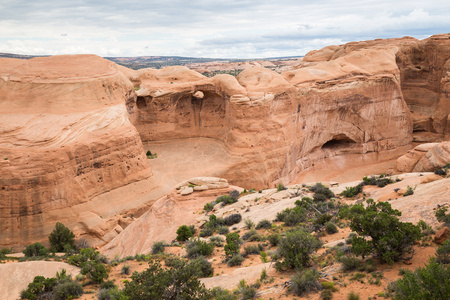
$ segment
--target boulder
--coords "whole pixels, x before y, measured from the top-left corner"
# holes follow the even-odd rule
[[[434,239],[435,243],[439,244],[443,244],[450,236],[450,230],[448,227],[444,227],[442,228],[436,232],[435,237]]]

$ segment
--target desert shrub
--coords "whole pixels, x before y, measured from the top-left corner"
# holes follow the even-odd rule
[[[238,233],[234,232],[235,233],[230,233],[226,235],[226,243],[224,247],[226,255],[229,256],[233,256],[239,253],[240,245],[240,238]]]
[[[256,229],[260,229],[262,228],[266,229],[271,228],[272,223],[269,220],[265,219],[266,220],[262,220],[256,225]]]
[[[87,248],[85,249],[81,249],[80,254],[71,256],[69,258],[69,263],[73,265],[77,266],[81,268],[81,274],[86,275],[94,282],[100,283],[103,282],[103,279],[107,279],[108,275],[105,266],[102,264],[107,262],[106,258],[97,251],[91,248]]]
[[[406,192],[402,195],[405,196],[407,196],[415,194],[414,193],[414,189],[410,186],[408,184]]]
[[[278,248],[277,251],[280,257],[284,259],[280,266],[297,269],[301,269],[308,266],[310,262],[311,258],[311,254],[321,246],[321,242],[314,237],[309,233],[300,229],[293,232],[287,232],[286,237],[282,239]]]
[[[160,253],[164,253],[165,247],[166,247],[166,243],[163,241],[158,241],[160,242],[155,242],[152,246],[151,254],[155,255],[156,254]]]
[[[317,213],[313,222],[316,228],[320,228],[323,226],[333,218],[333,216],[329,214],[323,213],[324,214],[319,214]]]
[[[23,252],[26,257],[41,256],[46,256],[49,254],[49,250],[44,247],[41,243],[37,242],[29,245],[23,250]]]
[[[200,230],[199,236],[201,237],[205,237],[212,236],[214,233],[214,229],[212,228],[206,228],[201,231]]]
[[[236,202],[240,195],[239,191],[237,190],[233,190],[229,192],[229,197],[235,200],[233,201]]]
[[[447,226],[450,226],[450,213],[447,214],[446,212],[448,211],[448,207],[444,207],[446,206],[440,208],[435,211],[435,215],[438,221],[443,223]]]
[[[97,294],[97,298],[100,300],[124,300],[126,299],[124,294],[122,290],[118,290],[117,286],[112,288],[106,289],[105,288],[101,288]]]
[[[316,270],[312,269],[308,269],[302,271],[291,277],[291,283],[290,290],[298,296],[302,296],[310,292],[321,291],[321,285],[318,280],[320,274]]]
[[[286,226],[295,226],[299,224],[300,223],[305,221],[307,217],[307,213],[305,209],[301,207],[298,206],[294,208],[288,208],[286,209],[281,212],[277,213],[276,221],[280,221],[285,223]]]
[[[437,248],[436,253],[436,262],[444,264],[449,264],[450,262],[450,239],[447,239],[444,243]]]
[[[77,298],[77,297],[82,295],[83,293],[83,289],[81,285],[78,282],[69,280],[71,281],[65,281],[59,284],[54,288],[53,293],[53,298],[51,299],[58,300],[63,300]]]
[[[210,256],[212,253],[214,249],[214,244],[201,241],[200,239],[193,239],[188,242],[186,246],[187,256],[189,258],[196,258],[200,256]]]
[[[357,204],[351,207],[349,212],[350,228],[361,235],[370,236],[372,240],[367,240],[362,237],[352,237],[352,249],[355,254],[365,256],[373,252],[380,260],[391,264],[395,261],[398,261],[404,253],[410,250],[415,241],[419,240],[421,236],[420,231],[420,227],[406,222],[399,221],[398,216],[401,216],[401,212],[397,210],[393,210],[388,202],[381,202],[375,203],[373,199],[368,199],[366,208],[361,204]]]
[[[333,291],[332,291],[328,289],[323,289],[320,295],[321,299],[326,300],[331,300],[333,297]]]
[[[46,278],[43,276],[35,276],[33,280],[33,282],[29,283],[27,289],[22,291],[21,294],[21,299],[29,299],[33,300],[38,298],[38,296],[43,294],[46,293],[48,294],[52,292],[54,288],[57,284],[57,279],[55,278]]]
[[[117,287],[112,280],[108,280],[103,282],[100,284],[100,289],[109,289]]]
[[[212,236],[214,237],[210,237],[210,242],[214,244],[217,247],[222,247],[223,245],[224,239],[219,236]]]
[[[255,225],[253,221],[249,219],[246,219],[244,222],[246,226],[246,229],[250,230],[251,229],[255,227]]]
[[[232,214],[224,218],[225,224],[225,225],[230,226],[231,226],[238,223],[242,220],[242,218],[241,214]]]
[[[329,234],[333,234],[338,232],[337,226],[332,222],[329,221],[325,223],[325,228],[327,233]]]
[[[327,187],[324,185],[320,183],[317,183],[313,186],[309,187],[309,189],[310,191],[315,193],[314,197],[313,195],[313,200],[317,202],[318,201],[323,201],[331,198],[335,196],[333,192]],[[317,197],[319,197],[324,200],[319,200]],[[323,195],[324,196],[319,196],[319,195]]]
[[[130,266],[128,265],[124,265],[123,267],[122,265],[121,274],[125,275],[129,275],[130,273]]]
[[[190,261],[188,265],[193,268],[196,272],[195,275],[200,278],[208,277],[212,277],[214,273],[214,269],[212,266],[212,264],[203,257],[200,257]]]
[[[443,176],[446,176],[447,174],[447,170],[444,168],[439,168],[441,169],[437,169],[434,173],[435,174]]]
[[[189,226],[185,225],[181,225],[177,230],[176,232],[177,234],[177,240],[180,241],[185,241],[189,239],[189,238],[193,236],[193,234]]]
[[[211,299],[220,300],[237,300],[238,298],[237,296],[232,294],[229,290],[223,289],[220,287],[214,287],[211,291]]]
[[[379,187],[384,187],[389,184],[394,183],[394,181],[390,178],[382,174],[383,175],[378,176],[374,176],[366,177],[363,178],[363,184],[368,185],[375,185]]]
[[[270,241],[271,246],[277,246],[281,240],[281,235],[280,235],[276,233],[272,233],[274,234],[270,234],[268,237],[269,243]]]
[[[281,183],[279,183],[277,187],[277,192],[284,191],[282,190],[287,190],[287,188]]]
[[[156,261],[150,261],[147,269],[141,273],[135,272],[131,275],[131,281],[126,282],[123,291],[124,295],[130,300],[151,299],[163,299],[167,300],[184,299],[209,299],[209,293],[205,288],[203,284],[201,284],[196,275],[198,271],[196,267],[192,265],[188,265],[185,261],[181,261],[176,267],[170,268],[162,268],[160,262]]]
[[[240,254],[236,254],[229,258],[227,262],[228,266],[232,267],[233,266],[241,265],[244,260],[244,257]]]
[[[344,255],[340,257],[339,258],[339,262],[343,263],[342,264],[342,269],[345,271],[351,271],[360,268],[362,265],[362,260],[352,255]]]
[[[363,192],[363,184],[359,184],[353,187],[346,187],[346,189],[339,194],[346,197],[353,197],[362,192]]]
[[[211,216],[210,214],[209,220],[206,224],[205,222],[205,227],[211,229],[215,230],[217,228],[221,226],[225,225],[225,220],[221,218],[217,218],[217,216],[213,214]]]
[[[360,296],[353,291],[351,291],[347,296],[347,300],[360,300]]]
[[[397,280],[392,288],[394,292],[394,298],[399,300],[422,299],[450,299],[450,268],[431,259],[424,267],[419,267],[413,272],[408,270],[404,270],[403,278]]]
[[[250,230],[245,233],[244,234],[242,237],[243,240],[248,240],[251,236],[258,235],[257,231],[254,229],[252,229]]]
[[[56,252],[61,252],[67,250],[76,248],[75,247],[74,242],[75,236],[71,230],[66,227],[61,223],[57,222],[55,226],[55,228],[49,236],[48,238],[51,246],[52,250]]]
[[[204,205],[203,209],[207,212],[212,211],[214,207],[217,204],[214,200],[213,202],[210,202]]]
[[[218,233],[224,235],[228,234],[229,232],[229,228],[226,226],[222,226],[218,228]]]
[[[256,254],[260,254],[260,250],[258,246],[259,245],[249,245],[244,247],[245,255]]]

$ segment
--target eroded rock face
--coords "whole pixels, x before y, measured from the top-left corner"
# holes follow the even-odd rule
[[[442,167],[450,162],[450,141],[439,143],[429,143],[420,145],[409,151],[404,155],[400,157],[397,161],[396,170],[400,172],[427,172],[434,171]]]
[[[412,122],[409,111],[403,99],[399,81],[399,71],[395,62],[396,47],[389,47],[378,51],[372,49],[355,51],[332,62],[321,62],[281,74],[259,67],[245,69],[237,78],[227,75],[222,75],[211,78],[202,77],[182,67],[171,67],[174,74],[185,74],[189,81],[177,82],[178,76],[168,76],[166,71],[147,70],[136,74],[131,79],[140,87],[135,107],[129,106],[131,117],[144,142],[200,137],[211,138],[222,142],[231,155],[243,157],[243,162],[230,168],[223,176],[232,183],[250,188],[259,188],[271,186],[281,180],[287,182],[291,181],[297,173],[308,168],[318,161],[338,155],[375,153],[393,151],[411,143]]]
[[[111,190],[150,177],[151,171],[138,133],[129,120],[125,103],[135,100],[134,90],[132,85],[113,63],[96,56],[79,55],[75,56],[60,56],[27,60],[5,59],[0,60],[0,169],[0,238],[2,246],[19,246],[36,241],[46,241],[56,222],[61,221],[72,229],[86,221],[86,212],[76,208],[96,196]],[[109,223],[104,230],[113,229],[115,225]]]

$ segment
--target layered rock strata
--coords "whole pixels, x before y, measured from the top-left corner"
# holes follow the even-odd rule
[[[2,246],[19,246],[35,241],[45,241],[58,220],[73,229],[84,222],[87,214],[75,208],[81,204],[87,203],[95,196],[151,176],[150,168],[138,133],[128,118],[125,103],[134,100],[134,90],[132,85],[113,63],[96,56],[81,55],[77,56],[60,56],[27,60],[7,59],[0,60],[0,205],[0,238]]]

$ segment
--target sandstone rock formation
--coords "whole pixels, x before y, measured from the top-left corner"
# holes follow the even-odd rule
[[[130,223],[119,215],[124,212],[137,211],[141,214],[155,200],[175,187],[173,180],[187,180],[184,175],[224,177],[229,183],[249,188],[268,188],[279,182],[290,183],[298,174],[332,158],[343,166],[357,157],[366,164],[404,153],[410,148],[411,141],[447,139],[450,131],[448,93],[450,33],[420,41],[412,38],[367,41],[329,47],[308,53],[296,67],[280,74],[258,65],[247,68],[236,77],[224,74],[208,78],[185,67],[170,67],[159,70],[145,69],[134,71],[91,55],[37,58],[26,61],[13,59],[0,59],[0,189],[1,246],[17,246],[34,241],[45,241],[56,221],[61,221],[90,240],[91,245],[105,244],[119,234]],[[206,164],[195,164],[194,169],[184,173],[182,160],[171,172],[176,173],[167,184],[162,170],[157,178],[153,178],[143,147],[167,144],[181,153],[186,141],[200,140],[204,143],[221,144],[217,148],[224,153],[220,172],[211,172]],[[200,184],[196,189],[186,190],[186,199],[206,188]],[[127,192],[138,187],[138,198]],[[415,150],[410,156],[419,157],[423,151]],[[154,163],[164,169],[162,160]]]
[[[397,161],[396,170],[400,172],[419,172],[434,171],[450,162],[450,141],[439,143],[428,143],[417,146],[413,149],[409,151],[404,155],[400,157]]]
[[[134,87],[113,63],[93,55],[59,56],[47,58],[35,58],[30,60],[0,59],[0,156],[0,238],[2,246],[19,246],[35,241],[46,241],[57,220],[72,228],[91,218],[84,204],[88,204],[93,197],[151,176],[150,168],[138,133],[128,118],[125,103],[135,100]]]
[[[185,187],[184,183],[178,184],[179,188],[174,190],[169,194],[158,199],[147,212],[129,226],[119,235],[101,249],[101,252],[111,258],[117,255],[121,257],[143,253],[149,253],[154,242],[159,241],[164,241],[169,243],[176,238],[176,232],[179,226],[187,224],[192,224],[199,216],[195,213],[201,210],[205,204],[214,200],[220,195],[227,194],[233,189],[224,179],[216,178],[199,177],[187,181],[190,182],[196,182],[209,187],[207,190],[199,191],[194,191],[191,187],[192,193],[183,194]]]

